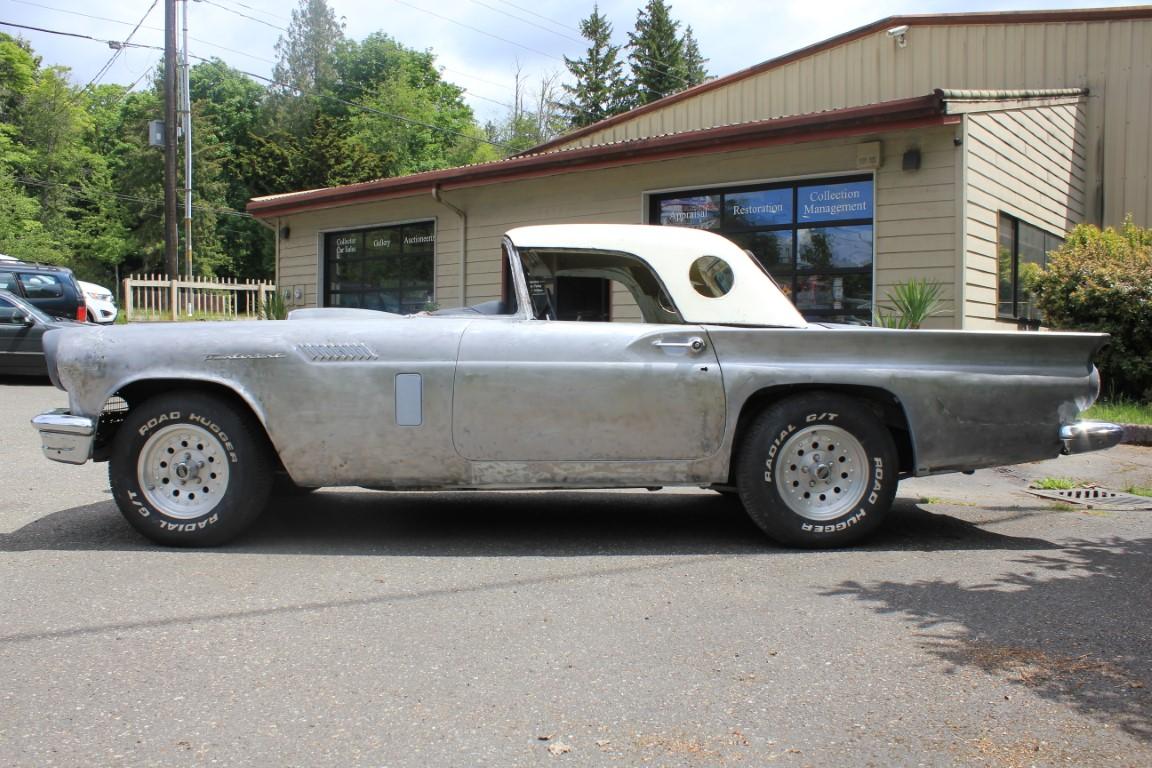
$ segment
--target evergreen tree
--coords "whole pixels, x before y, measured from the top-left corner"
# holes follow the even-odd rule
[[[285,35],[281,36],[275,46],[277,61],[272,76],[278,85],[274,87],[273,116],[298,137],[307,135],[311,130],[313,120],[322,107],[318,97],[336,83],[336,52],[344,41],[343,25],[325,0],[299,0],[299,6],[292,11],[292,20]]]
[[[564,84],[563,89],[571,97],[560,105],[572,127],[583,127],[627,110],[629,85],[623,71],[623,61],[618,58],[621,48],[611,44],[612,26],[605,16],[599,14],[598,5],[594,5],[593,14],[580,22],[581,35],[590,43],[584,58],[573,60],[565,57],[565,64],[575,79],[575,85]]]
[[[684,74],[686,81],[685,87],[689,87],[701,84],[708,79],[708,73],[705,66],[708,60],[704,58],[701,54],[691,26],[688,26],[682,39],[684,68]]]
[[[633,107],[647,104],[683,89],[689,84],[685,75],[684,42],[678,34],[679,22],[672,19],[670,8],[664,0],[648,0],[647,5],[638,12],[635,30],[629,34],[629,56],[632,72]]]

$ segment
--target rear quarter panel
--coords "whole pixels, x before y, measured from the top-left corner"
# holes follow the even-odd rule
[[[1078,413],[1092,401],[1099,386],[1091,356],[1108,340],[1106,334],[1037,333],[866,329],[751,329],[708,327],[724,376],[731,413],[727,432],[730,452],[738,415],[752,396],[769,387],[868,387],[890,393],[901,405],[910,429],[915,464],[904,471],[918,475],[1018,463],[1054,457],[1060,453],[1059,426],[1075,421]]]

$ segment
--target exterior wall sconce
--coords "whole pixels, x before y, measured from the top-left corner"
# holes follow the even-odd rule
[[[289,225],[285,225],[280,228],[279,233],[281,239],[285,240],[289,239],[291,230]]]
[[[915,171],[920,169],[921,165],[921,151],[917,148],[913,148],[905,151],[902,157],[902,169],[905,171]]]

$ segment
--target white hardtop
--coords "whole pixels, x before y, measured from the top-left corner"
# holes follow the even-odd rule
[[[507,237],[517,249],[547,249],[607,251],[634,255],[650,265],[659,276],[685,322],[701,324],[728,324],[783,327],[806,327],[808,323],[751,256],[730,240],[710,232],[679,227],[646,225],[588,224],[564,224],[529,226],[508,230]],[[731,288],[725,295],[717,297],[704,296],[695,289],[689,277],[690,268],[697,259],[705,256],[720,257],[730,266],[733,274]]]

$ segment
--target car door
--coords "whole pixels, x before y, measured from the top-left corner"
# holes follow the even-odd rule
[[[27,314],[23,309],[0,297],[0,373],[46,373],[43,354],[42,338],[46,329],[38,323],[26,320]]]
[[[76,319],[74,302],[66,289],[63,276],[44,272],[18,272],[17,276],[22,288],[25,299],[49,315],[71,319]]]
[[[466,329],[461,340],[453,394],[453,438],[456,449],[465,458],[482,461],[627,461],[699,459],[718,450],[725,422],[725,398],[720,369],[706,332],[700,326],[524,320],[509,322],[475,322]]]

